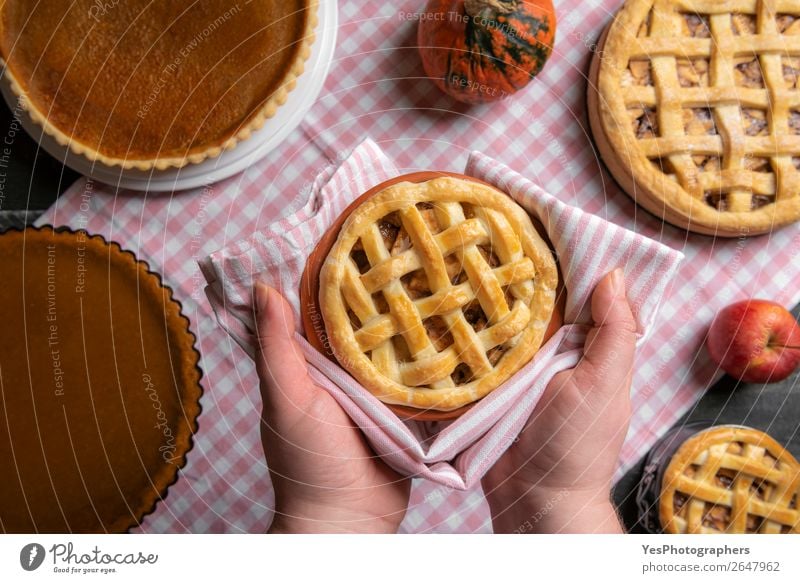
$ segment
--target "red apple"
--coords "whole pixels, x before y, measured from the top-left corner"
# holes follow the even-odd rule
[[[733,377],[748,382],[764,383],[781,381],[789,376],[800,364],[800,327],[792,314],[780,305],[766,300],[751,299],[738,302],[728,306],[719,312],[712,323],[708,333],[706,344],[711,357],[720,367]]]

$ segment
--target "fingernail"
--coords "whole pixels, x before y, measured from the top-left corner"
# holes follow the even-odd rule
[[[618,268],[611,272],[610,281],[612,289],[616,295],[623,295],[626,293],[624,272],[622,268]]]
[[[254,287],[255,304],[256,312],[258,313],[262,313],[266,311],[268,305],[269,287],[261,282],[257,282]]]

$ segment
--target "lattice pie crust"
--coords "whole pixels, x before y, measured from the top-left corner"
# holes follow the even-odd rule
[[[647,209],[673,223],[701,233],[735,236],[762,233],[800,219],[800,92],[797,85],[800,68],[800,1],[628,0],[606,32],[602,50],[596,55],[593,67],[597,92],[590,90],[590,114],[595,137],[604,160],[625,190]]]
[[[452,410],[482,398],[527,363],[538,349],[553,312],[558,275],[552,252],[533,226],[530,217],[505,194],[481,183],[443,176],[423,183],[402,182],[384,189],[361,205],[348,217],[320,272],[320,303],[331,346],[339,363],[383,402],[425,409]]]
[[[660,500],[660,518],[665,531],[669,533],[800,533],[800,512],[797,507],[800,496],[800,464],[781,446],[767,434],[748,428],[725,426],[704,431],[686,441],[674,455],[665,473]]]

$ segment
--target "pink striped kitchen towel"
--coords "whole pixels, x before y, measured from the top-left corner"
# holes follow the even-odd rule
[[[438,425],[430,436],[431,424],[403,422],[341,368],[316,351],[297,330],[296,336],[308,361],[312,378],[333,396],[365,434],[377,454],[401,473],[421,477],[461,491],[473,487],[517,436],[551,378],[560,371],[573,367],[580,359],[590,317],[588,311],[591,292],[601,277],[618,266],[625,269],[628,294],[639,324],[642,341],[650,329],[666,287],[684,256],[668,247],[561,202],[529,180],[489,157],[475,151],[469,158],[465,173],[483,180],[506,192],[543,223],[556,250],[567,290],[565,324],[521,371],[455,421]],[[331,166],[316,178],[307,203],[299,211],[240,242],[235,243],[201,261],[201,267],[209,285],[205,289],[220,323],[252,357],[254,353],[254,328],[251,291],[255,280],[262,280],[285,295],[299,316],[299,283],[306,259],[322,235],[352,200],[375,185],[400,173],[374,142],[368,139],[337,167]]]

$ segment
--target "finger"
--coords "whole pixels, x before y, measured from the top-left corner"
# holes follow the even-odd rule
[[[264,407],[265,416],[285,427],[290,427],[298,421],[316,396],[318,391],[309,378],[307,365],[301,350],[293,337],[295,329],[293,312],[284,298],[275,290],[261,283],[257,283],[254,292],[258,348],[256,362]]]
[[[594,290],[592,297],[592,315],[594,322],[594,327],[587,336],[583,359],[578,366],[582,376],[589,376],[595,380],[594,384],[612,389],[627,387],[635,355],[637,325],[626,296],[624,275],[621,269],[617,269],[604,277]],[[603,383],[597,383],[601,378]]]

